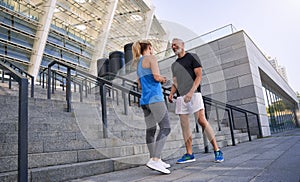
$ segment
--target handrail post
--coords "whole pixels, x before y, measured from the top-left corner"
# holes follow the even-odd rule
[[[92,90],[91,82],[89,82],[89,94],[91,94]]]
[[[118,90],[116,90],[116,100],[118,106],[119,104],[119,97]]]
[[[232,145],[235,146],[235,141],[233,125],[232,121],[233,119],[233,113],[231,108],[229,112],[229,110],[226,111],[228,111],[228,115],[230,128],[231,135],[232,141]]]
[[[19,104],[18,129],[19,127],[18,134],[18,181],[20,182],[22,181],[27,182],[28,180],[28,80],[26,79],[21,79],[19,83]]]
[[[41,83],[42,79],[42,75],[41,77],[42,73],[41,71],[39,74],[39,85],[42,85],[42,81]]]
[[[2,70],[2,83],[4,83],[4,79],[5,73],[4,75],[4,70]]]
[[[249,125],[248,116],[247,112],[245,112],[246,123],[247,129],[249,140],[250,141],[252,141],[250,131]]]
[[[83,96],[82,92],[83,88],[83,87],[84,86],[79,84],[79,88],[80,98],[80,102],[83,102]]]
[[[218,105],[216,103],[215,105],[216,111],[217,121],[218,127],[218,131],[221,131],[220,121],[218,109]]]
[[[47,98],[50,99],[51,99],[51,67],[48,67],[48,73],[47,77],[48,75],[47,80],[48,80],[47,87]]]
[[[34,77],[31,77],[31,96],[33,99],[34,95]]]
[[[128,115],[128,102],[127,104],[128,100],[126,98],[125,92],[122,90],[122,94],[124,105],[124,114],[127,115]],[[125,88],[125,81],[124,79],[122,84]],[[129,98],[129,94],[128,92],[128,96]]]
[[[55,82],[54,86],[54,90],[58,89],[57,88],[57,72],[54,76],[54,82]]]
[[[106,88],[105,84],[101,83],[100,86],[100,94],[101,100],[102,116],[103,132],[103,138],[107,138],[108,137],[107,126],[107,115],[106,100]]]
[[[259,116],[260,115],[256,114],[258,126],[259,131],[259,135],[260,139],[262,136],[262,132],[261,125],[260,121]]]
[[[71,112],[71,70],[68,66],[67,71],[67,79],[66,92],[67,108],[67,112]]]
[[[136,91],[137,91],[137,87],[133,86],[133,90]],[[132,102],[136,103],[136,96],[134,96],[134,101]],[[130,104],[130,103],[129,102],[129,104]]]
[[[130,95],[132,94],[128,93],[128,98],[127,96],[128,101],[128,105],[131,106],[131,100],[130,102],[131,96]]]
[[[43,71],[42,75],[43,73],[42,82],[42,88],[44,88],[45,83],[44,85],[45,81],[45,73]]]
[[[9,75],[9,89],[13,88],[12,87],[12,83],[11,78],[12,80],[10,73]]]
[[[230,110],[232,118],[232,123],[233,129],[237,128],[235,126],[234,116],[233,113],[233,109],[231,107]]]
[[[87,79],[85,79],[85,93],[86,99],[88,96],[88,86]]]
[[[52,94],[54,94],[55,86],[55,71],[52,71]]]
[[[65,89],[64,78],[62,78],[62,89],[64,92]]]
[[[205,129],[206,128],[202,127],[202,131],[203,137],[204,147],[205,153],[208,153],[209,151],[208,139],[205,133]],[[207,106],[206,108],[206,102],[204,102],[204,106],[205,110],[204,108],[205,114],[205,116],[208,121],[207,108],[206,110]],[[196,121],[197,122],[196,125],[198,123],[198,119],[199,119],[198,117]]]

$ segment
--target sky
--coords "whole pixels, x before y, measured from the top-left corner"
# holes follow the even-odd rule
[[[293,90],[300,92],[300,0],[152,0],[152,2],[155,7],[155,16],[160,20],[165,20],[174,22],[183,25],[197,34],[201,35],[226,25],[231,24],[238,30],[244,30],[264,54],[277,59],[279,65],[284,66],[287,72],[288,82]]]

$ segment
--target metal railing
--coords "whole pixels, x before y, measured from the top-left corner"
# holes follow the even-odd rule
[[[231,24],[224,26],[209,32],[194,38],[189,40],[185,41],[185,50],[189,50],[200,46],[205,44],[209,42],[233,33],[237,31],[237,29]],[[169,48],[165,50],[156,54],[155,55],[159,61],[170,57],[175,55],[172,50],[173,49]]]
[[[185,50],[187,50],[187,51],[200,46],[208,43],[215,40],[234,33],[238,31],[237,30],[232,24],[229,24],[222,27],[216,29],[207,33],[201,35],[189,40],[185,41]],[[158,60],[158,61],[162,61],[175,55],[171,47],[167,47],[166,50],[164,50],[155,54],[155,55]],[[131,68],[133,67],[130,65],[126,65],[126,71],[129,73],[135,71],[135,68]]]
[[[235,145],[235,139],[234,135],[233,130],[236,129],[234,120],[234,116],[233,111],[235,111],[244,114],[245,119],[246,123],[246,127],[248,135],[249,141],[251,141],[252,140],[250,131],[249,122],[249,115],[254,115],[256,118],[258,129],[258,137],[262,137],[262,134],[260,121],[259,116],[258,114],[241,108],[228,104],[212,99],[208,97],[203,96],[204,103],[207,104],[208,104],[216,108],[216,112],[218,125],[219,131],[221,131],[220,126],[218,115],[218,109],[222,109],[226,111],[228,114],[229,124],[231,132],[232,142],[233,145]]]
[[[122,82],[113,84],[112,81],[108,80],[103,77],[97,77],[87,73],[83,70],[78,69],[72,65],[58,61],[52,61],[48,66],[48,85],[51,85],[51,67],[56,64],[66,67],[68,71],[66,75],[67,81],[67,88],[66,92],[68,111],[71,112],[71,92],[70,88],[72,79],[71,78],[71,70],[76,71],[77,75],[83,76],[86,79],[94,80],[95,85],[100,87],[100,91],[102,110],[102,120],[104,129],[103,132],[104,137],[107,137],[107,133],[106,129],[107,125],[106,90],[107,92],[106,86],[109,86],[110,90],[113,86],[116,89],[121,90],[123,95],[124,101],[124,109],[126,114],[130,101],[130,95],[133,95],[135,97],[140,98],[141,95],[138,90],[136,82],[124,77],[117,75],[113,73],[108,73],[104,76],[114,76],[114,77],[122,80]],[[245,118],[246,125],[246,129],[248,134],[249,141],[252,140],[250,131],[249,122],[249,116],[253,114],[256,118],[258,127],[258,137],[262,137],[262,133],[260,124],[259,115],[256,113],[228,104],[203,96],[204,102],[205,105],[209,105],[216,108],[216,112],[218,125],[218,129],[221,131],[220,119],[218,115],[218,109],[222,109],[227,112],[228,118],[228,124],[230,129],[230,133],[232,141],[232,145],[236,145],[234,133],[234,130],[238,128],[235,127],[235,121],[234,112],[238,112],[242,114]],[[162,90],[166,101],[170,91],[170,88],[163,87]],[[51,86],[48,86],[47,98],[51,100]],[[128,95],[129,104],[126,100],[124,95],[126,91]],[[208,152],[208,149],[205,145],[205,151]],[[130,87],[130,88],[125,87],[127,83]],[[205,110],[206,114],[207,116],[207,110]],[[196,127],[197,131],[200,130]],[[136,91],[134,87],[136,87]],[[136,102],[136,100],[133,101]]]
[[[218,126],[218,130],[221,131],[221,127],[220,123],[221,119],[220,120],[218,109],[223,109],[228,115],[228,122],[230,130],[230,133],[232,141],[232,146],[236,145],[235,139],[234,130],[238,128],[235,127],[234,116],[233,111],[235,111],[244,114],[245,119],[246,123],[246,128],[248,135],[249,141],[252,141],[249,124],[249,115],[253,115],[256,117],[258,129],[258,137],[262,137],[261,125],[260,122],[259,115],[256,113],[228,104],[215,100],[205,96],[201,96],[203,97],[204,104],[206,109],[205,110],[205,114],[207,119],[209,119],[208,116],[208,110],[206,106],[206,105],[210,105],[216,108],[216,113]],[[205,135],[203,135],[204,142],[205,148],[205,152],[208,152],[208,146],[207,141]],[[164,96],[168,96],[171,89],[172,88],[164,88]],[[199,127],[198,129],[197,121],[196,123],[196,131],[199,132]],[[176,95],[173,97],[176,98]]]
[[[234,133],[234,130],[237,129],[235,126],[234,114],[233,111],[241,113],[244,115],[246,124],[246,128],[248,135],[249,141],[252,141],[249,124],[249,116],[253,114],[256,118],[258,129],[258,137],[262,137],[262,133],[261,128],[259,116],[258,114],[235,106],[218,101],[205,96],[203,96],[204,103],[205,105],[209,105],[216,108],[216,113],[218,126],[218,130],[221,131],[221,127],[220,123],[221,119],[220,120],[218,109],[223,109],[228,115],[228,120],[232,142],[232,145],[236,145]],[[170,90],[170,86],[173,85],[169,83],[162,87],[163,92],[165,99],[166,103]],[[114,76],[117,78],[124,80],[136,86],[137,90],[137,83],[124,77],[117,75],[113,73],[107,73],[105,76],[107,75]],[[209,111],[205,109],[205,113],[207,117],[208,116],[207,112]],[[208,152],[208,148],[206,146],[204,150]],[[196,129],[199,132],[198,124]]]
[[[7,65],[15,71],[19,73],[23,76],[25,76],[25,77],[30,79],[31,85],[31,96],[33,99],[34,95],[34,77],[27,72],[21,68],[17,66],[11,62],[5,59],[1,58],[0,61],[1,61],[6,65]],[[9,89],[11,89],[11,75],[9,78]],[[2,82],[4,82],[4,76],[5,74],[3,70],[2,75]]]
[[[113,85],[114,89],[122,90],[122,93],[125,93],[136,96],[136,97],[140,97],[141,95],[139,92],[129,89],[123,86],[118,84],[114,84],[110,81],[100,77],[97,77],[77,68],[74,66],[63,62],[57,61],[53,61],[48,65],[47,74],[47,81],[48,85],[47,90],[47,98],[51,100],[51,82],[52,72],[51,67],[56,64],[57,64],[66,68],[67,68],[67,72],[66,75],[67,79],[66,84],[66,89],[67,111],[70,112],[72,108],[71,103],[71,94],[72,96],[71,89],[71,70],[75,71],[78,77],[78,75],[82,76],[87,79],[94,81],[96,86],[99,86],[100,91],[102,116],[103,128],[103,137],[106,138],[108,137],[107,126],[107,117],[106,90],[106,86],[112,87]]]
[[[19,86],[19,101],[18,106],[19,104],[18,113],[18,181],[22,181],[27,182],[28,180],[28,79],[7,65],[2,62],[0,62],[0,69],[2,69],[2,72],[6,71],[14,80],[18,82]]]

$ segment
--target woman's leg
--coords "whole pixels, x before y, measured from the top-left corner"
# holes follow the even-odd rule
[[[155,123],[153,114],[149,108],[149,105],[142,105],[142,110],[143,108],[144,115],[146,126],[146,143],[150,154],[150,158],[153,158],[155,154],[155,139],[156,127],[156,123]]]
[[[156,140],[155,148],[154,157],[159,159],[161,158],[161,154],[165,144],[167,137],[169,134],[171,130],[170,125],[168,112],[166,106],[164,102],[160,102],[152,105],[151,106],[152,113],[155,113],[155,120],[158,124],[160,129],[158,134]]]

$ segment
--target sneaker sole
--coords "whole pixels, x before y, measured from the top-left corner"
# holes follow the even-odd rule
[[[160,172],[163,174],[170,174],[170,172],[164,172],[151,166],[147,164],[146,165],[147,167],[152,170]]]
[[[172,167],[170,165],[166,166],[168,165],[164,165],[164,166],[166,169]]]
[[[179,162],[177,160],[177,164],[181,164],[188,163],[196,161],[196,159],[192,159],[190,160]]]
[[[220,163],[224,161],[224,159],[222,160],[213,161],[216,163]]]

